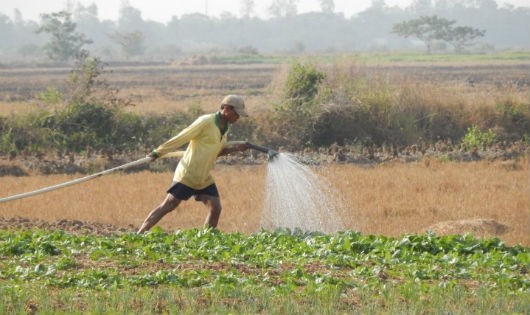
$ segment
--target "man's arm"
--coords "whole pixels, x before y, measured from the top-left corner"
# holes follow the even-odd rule
[[[226,144],[218,155],[218,156],[222,156],[227,155],[234,152],[241,152],[246,150],[249,149],[247,142],[239,141],[235,141],[233,142],[229,142]]]
[[[170,152],[174,151],[182,146],[198,135],[203,127],[207,122],[205,119],[198,119],[178,134],[155,149],[149,156],[155,159],[161,157]]]

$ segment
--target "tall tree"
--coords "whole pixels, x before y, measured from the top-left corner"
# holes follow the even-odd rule
[[[414,11],[417,15],[424,15],[429,14],[433,8],[432,1],[433,0],[414,0],[411,5]]]
[[[249,19],[252,14],[254,10],[255,6],[255,1],[253,0],[241,0],[240,10],[241,12],[241,17],[245,19]]]
[[[137,29],[141,28],[144,23],[141,12],[140,10],[131,6],[127,0],[123,0],[121,4],[118,21],[119,27],[122,30],[126,30]]]
[[[451,27],[456,22],[434,16],[422,16],[419,18],[410,20],[395,24],[394,24],[392,32],[397,34],[406,38],[413,36],[425,43],[428,53],[430,54],[432,50],[432,45],[435,40],[445,40],[447,37]]]
[[[11,41],[13,37],[14,29],[13,23],[9,17],[7,15],[0,13],[0,36],[4,39],[0,41],[0,48],[8,47],[9,46],[9,42]]]
[[[13,12],[14,18],[14,24],[17,25],[24,25],[24,22],[22,14],[19,9],[15,9]]]
[[[447,39],[448,42],[452,44],[456,52],[464,52],[466,47],[470,45],[475,38],[484,36],[485,30],[474,29],[474,28],[467,26],[460,26],[453,28],[450,35]]]
[[[64,11],[54,13],[41,15],[41,25],[37,31],[37,33],[48,33],[51,37],[50,41],[43,47],[49,57],[53,60],[60,61],[67,61],[81,52],[84,45],[92,43],[92,40],[86,39],[84,34],[78,33],[76,31],[76,24],[71,19],[71,13]]]
[[[374,10],[381,11],[385,9],[386,4],[385,0],[372,0],[371,6],[370,6],[368,10]]]
[[[297,13],[297,4],[300,0],[274,0],[269,7],[269,13],[274,17],[286,17],[295,16]]]
[[[438,17],[435,15],[433,16],[422,16],[418,19],[414,19],[395,24],[394,24],[392,32],[404,37],[408,37],[413,36],[424,42],[427,48],[427,51],[430,55],[432,47],[432,43],[437,40],[446,42],[452,44],[455,48],[456,51],[462,51],[464,47],[468,45],[471,41],[477,37],[484,36],[485,32],[484,30],[475,29],[468,26],[453,27],[456,21]]]
[[[335,9],[335,7],[334,0],[320,0],[320,4],[321,10],[323,13],[333,13]]]

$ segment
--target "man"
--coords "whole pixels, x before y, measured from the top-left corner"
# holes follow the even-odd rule
[[[175,209],[182,201],[194,196],[196,201],[201,201],[208,207],[209,211],[204,226],[215,228],[217,226],[221,211],[221,204],[219,194],[213,178],[210,173],[218,156],[224,155],[238,151],[243,151],[249,148],[247,144],[243,143],[233,144],[227,143],[227,133],[229,126],[237,121],[240,116],[249,116],[246,112],[243,97],[236,95],[228,95],[222,100],[220,110],[214,113],[201,116],[178,134],[154,150],[148,155],[153,161],[179,148],[185,144],[189,143],[174,173],[173,184],[168,190],[168,194],[162,203],[150,212],[137,233],[146,232],[164,216]]]

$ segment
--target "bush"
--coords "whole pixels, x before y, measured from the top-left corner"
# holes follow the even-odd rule
[[[132,113],[125,112],[119,108],[114,108],[92,103],[75,103],[52,112],[46,111],[41,111],[25,115],[5,117],[0,117],[0,154],[18,154],[24,152],[37,154],[56,150],[62,152],[82,153],[87,151],[104,153],[112,155],[127,152],[147,152],[167,140],[190,123],[195,117],[188,113],[175,113],[171,115],[150,115],[142,116]]]
[[[285,145],[296,148],[306,145],[309,140],[310,136],[311,121],[316,112],[318,102],[316,101],[320,86],[325,77],[324,72],[318,70],[314,65],[297,63],[292,66],[287,75],[283,88],[283,92],[280,101],[273,105],[275,116],[271,118],[275,120],[271,123],[273,130],[281,130]]]
[[[475,124],[494,128],[495,139],[517,141],[530,133],[530,105],[509,99],[500,101],[497,107],[472,103],[468,99],[456,96],[448,97],[444,89],[428,83],[423,85],[403,83],[391,84],[387,75],[354,66],[335,65],[328,67],[325,74],[311,66],[297,64],[291,68],[285,79],[283,97],[274,108],[280,120],[269,124],[272,128],[264,128],[264,131],[270,130],[278,141],[283,140],[292,148],[329,146],[334,143],[353,143],[407,145],[425,141],[432,143],[442,140],[448,140],[454,143],[460,142],[467,132],[467,142],[473,133],[465,129],[470,125]],[[480,138],[480,146],[489,145],[493,131],[484,133],[484,137]]]
[[[41,125],[41,121],[49,114],[45,111],[38,111],[22,116],[1,117],[0,122],[0,152],[5,154],[16,155],[22,153],[27,153],[32,152],[36,154],[45,152],[50,148],[48,138],[49,140],[50,131]]]
[[[524,135],[530,132],[530,104],[518,103],[514,101],[510,100],[506,100],[501,102],[497,105],[497,109],[500,113],[499,125],[502,126],[504,132],[508,134],[512,139],[507,140],[517,140],[521,139]]]
[[[355,105],[327,105],[323,109],[315,118],[312,125],[310,139],[311,144],[318,147],[328,146],[334,143],[341,145],[357,142],[371,141],[372,135],[371,129],[373,125],[370,123],[369,118],[366,112],[361,111],[359,107]]]
[[[47,90],[39,94],[38,97],[39,100],[46,104],[58,104],[62,102],[63,98],[63,96],[61,92],[54,88],[47,88]]]
[[[115,122],[114,118],[115,114],[112,110],[104,106],[92,103],[73,103],[68,106],[51,117],[44,122],[44,126],[52,130],[54,135],[54,141],[58,148],[63,148],[73,152],[80,152],[88,148],[100,150],[109,146],[112,131]]]
[[[476,125],[472,125],[472,126],[468,128],[466,133],[462,140],[462,144],[466,150],[471,150],[480,148],[484,149],[489,146],[493,143],[496,137],[495,133],[490,129],[486,132],[482,132]]]

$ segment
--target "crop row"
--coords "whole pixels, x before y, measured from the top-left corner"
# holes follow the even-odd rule
[[[0,231],[0,278],[4,284],[12,285],[33,283],[51,287],[121,288],[127,286],[148,286],[164,285],[190,287],[263,285],[291,290],[301,287],[329,286],[352,289],[379,289],[387,285],[399,286],[414,283],[423,283],[426,288],[454,286],[477,287],[523,293],[530,291],[530,279],[528,274],[530,255],[528,248],[518,246],[508,247],[498,239],[479,240],[469,235],[460,236],[406,235],[396,238],[368,235],[347,231],[331,235],[293,231],[262,231],[251,235],[196,229],[168,233],[157,229],[145,235],[127,233],[110,236],[76,235],[63,232],[37,231]]]

